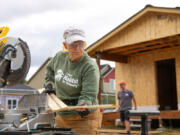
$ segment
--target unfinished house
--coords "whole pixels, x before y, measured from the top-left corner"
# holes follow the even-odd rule
[[[121,79],[127,82],[127,87],[134,92],[137,101],[138,109],[143,110],[161,110],[161,118],[180,118],[180,97],[180,8],[164,8],[160,7],[146,6],[146,7],[133,16],[90,46],[87,49],[88,54],[92,57],[96,58],[98,63],[102,60],[106,60],[115,61],[115,70],[116,90],[116,94],[120,88],[118,84]],[[117,98],[116,103],[118,107]]]

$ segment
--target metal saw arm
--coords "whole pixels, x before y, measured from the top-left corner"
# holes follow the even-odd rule
[[[6,37],[6,35],[9,30],[9,28],[7,27],[0,27],[0,87],[3,87],[7,85],[14,85],[25,79],[30,67],[31,59],[30,52],[27,43],[22,40],[19,38],[10,37]]]

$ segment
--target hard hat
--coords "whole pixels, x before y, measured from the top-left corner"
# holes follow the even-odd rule
[[[126,82],[124,81],[120,81],[119,84],[126,84]]]

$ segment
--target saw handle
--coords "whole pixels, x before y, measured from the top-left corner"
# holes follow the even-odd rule
[[[0,68],[0,88],[4,87],[6,85],[7,81],[8,80],[6,80],[9,73],[10,65],[10,61],[4,59],[1,61]]]

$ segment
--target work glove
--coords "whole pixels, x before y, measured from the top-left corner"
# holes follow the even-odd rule
[[[81,117],[82,118],[90,114],[90,113],[89,109],[76,109],[77,112]],[[82,104],[81,106],[88,105],[86,104]]]
[[[90,113],[89,109],[84,110],[86,111],[77,111],[78,113],[81,117],[82,118],[90,114]]]
[[[45,91],[44,89],[43,93],[51,94],[55,94],[56,96],[56,93],[54,89],[53,88],[52,84],[49,84],[45,85]]]

